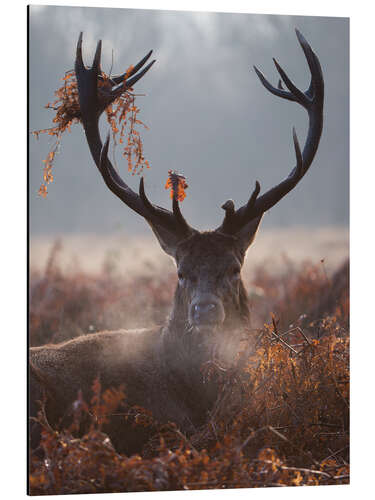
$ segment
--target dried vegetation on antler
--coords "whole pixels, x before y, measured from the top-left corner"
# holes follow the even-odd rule
[[[136,95],[130,85],[124,86],[137,69],[139,65],[129,67],[123,75],[115,76],[108,75],[104,71],[100,71],[98,78],[98,94],[103,100],[112,87],[116,86],[117,92],[113,100],[105,106],[104,110],[109,124],[113,140],[116,146],[119,133],[119,143],[124,144],[123,155],[127,160],[128,171],[133,175],[142,173],[145,168],[150,168],[150,164],[144,155],[143,144],[139,130],[139,126],[149,129],[139,118],[140,109],[135,103]],[[56,154],[60,146],[63,133],[70,130],[73,124],[81,122],[82,118],[80,107],[78,87],[75,70],[69,70],[62,79],[63,85],[55,91],[55,99],[52,103],[48,103],[45,107],[56,112],[53,122],[54,126],[32,132],[37,139],[41,133],[56,137],[56,141],[43,163],[43,180],[38,193],[45,197],[47,193],[47,185],[54,180],[52,169]],[[144,59],[143,63],[150,57],[151,51]]]

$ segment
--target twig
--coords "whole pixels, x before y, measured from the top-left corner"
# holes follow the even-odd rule
[[[317,423],[311,423],[308,425],[313,426],[319,426],[336,427],[341,427],[341,424],[335,424],[319,422]]]
[[[199,455],[198,451],[196,449],[192,444],[190,440],[178,429],[174,428],[173,431],[174,432],[180,437],[184,440],[183,441],[191,447],[192,452],[195,457],[198,457]]]
[[[268,430],[268,426],[264,426],[264,427],[257,429],[256,431],[252,430],[251,433],[245,440],[238,448],[237,450],[239,454],[244,448],[245,448],[250,441],[251,440],[256,437],[257,434],[264,430]]]
[[[286,342],[274,331],[272,331],[272,333],[278,341],[279,341],[292,351],[293,353],[298,354],[298,351],[297,351]]]
[[[323,462],[329,459],[330,458],[334,457],[338,454],[343,451],[350,446],[349,445],[348,443],[347,445],[346,445],[342,448],[333,453],[325,458],[324,458],[322,462]]]
[[[317,466],[319,466],[319,462],[318,462],[308,453],[293,443],[287,438],[286,437],[271,426],[267,426],[268,430],[270,431],[285,442],[287,442],[293,447],[306,456]]]
[[[44,428],[50,433],[54,434],[55,432],[50,426],[47,421],[42,421],[37,418],[38,417],[30,416],[29,419],[30,420],[35,422],[39,424]]]
[[[284,341],[278,333],[277,327],[277,323],[273,314],[271,314],[272,322],[274,329],[272,332],[272,333],[276,338],[278,340],[293,352],[296,354],[298,354],[298,352],[286,342]]]
[[[285,333],[281,334],[281,336],[287,335],[288,334],[294,331],[298,331],[304,338],[306,342],[310,345],[311,345],[311,343],[307,337],[299,326],[295,327],[293,327],[293,328],[286,331]]]
[[[323,475],[330,479],[331,479],[335,478],[330,474],[326,472],[312,469],[295,467],[291,466],[278,466],[283,470],[296,471],[303,472],[311,474]],[[266,463],[271,464],[274,463],[270,460],[266,460],[256,459],[256,461],[260,461]]]

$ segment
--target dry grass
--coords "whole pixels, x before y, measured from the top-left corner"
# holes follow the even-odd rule
[[[46,421],[42,444],[45,451],[45,460],[32,455],[30,462],[30,494],[53,494],[274,486],[333,484],[349,483],[349,319],[348,263],[343,264],[334,274],[327,274],[323,263],[294,265],[288,261],[281,273],[270,273],[264,266],[258,267],[251,281],[247,280],[253,312],[253,328],[245,333],[249,340],[243,342],[234,367],[224,372],[213,367],[208,376],[220,378],[222,390],[208,423],[194,435],[188,437],[181,434],[174,424],[160,425],[147,413],[137,408],[131,425],[151,426],[155,433],[141,454],[129,457],[118,454],[101,428],[103,415],[121,404],[122,391],[101,394],[98,382],[93,387],[93,400],[86,403],[78,399],[76,418],[70,428],[58,432],[51,430]],[[85,272],[65,273],[58,267],[58,244],[53,250],[44,271],[31,271],[30,286],[30,345],[61,341],[74,336],[109,328],[143,326],[162,323],[170,307],[176,279],[173,272],[155,273],[151,276],[121,277],[109,266],[97,274]],[[90,431],[82,437],[77,434],[79,419],[91,418]]]

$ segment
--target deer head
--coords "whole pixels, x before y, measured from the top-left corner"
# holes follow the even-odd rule
[[[301,33],[296,29],[297,37],[304,53],[311,73],[311,82],[307,91],[303,92],[298,89],[274,59],[275,66],[281,78],[277,87],[272,86],[258,69],[254,68],[263,85],[274,95],[299,104],[307,110],[309,121],[308,135],[302,152],[294,128],[293,135],[296,163],[288,177],[260,196],[260,185],[257,181],[247,203],[236,210],[233,200],[226,201],[221,207],[226,211],[222,224],[213,231],[201,232],[191,227],[182,215],[177,197],[173,197],[171,212],[154,204],[146,197],[143,178],[140,179],[139,192],[135,192],[121,179],[108,158],[109,134],[103,146],[100,137],[98,123],[100,115],[109,104],[138,81],[150,69],[154,60],[141,70],[150,57],[151,51],[137,64],[129,74],[111,78],[114,86],[109,90],[98,86],[98,80],[102,79],[100,70],[101,42],[99,40],[91,69],[85,67],[82,58],[82,32],[78,41],[75,65],[82,121],[90,151],[97,167],[109,189],[129,207],[143,217],[147,221],[164,251],[175,259],[178,277],[174,309],[171,316],[171,322],[182,326],[184,330],[211,331],[222,325],[235,326],[248,320],[248,310],[246,294],[240,275],[246,251],[253,241],[263,214],[277,203],[294,188],[306,173],[316,153],[322,132],[323,118],[324,83],[319,60]]]

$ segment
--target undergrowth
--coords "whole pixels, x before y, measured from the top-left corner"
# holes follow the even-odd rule
[[[118,454],[102,429],[106,416],[120,407],[126,397],[126,387],[101,392],[100,380],[94,381],[92,401],[83,401],[81,395],[77,395],[75,418],[69,428],[57,431],[50,428],[41,409],[39,419],[43,426],[42,443],[44,458],[30,454],[29,492],[34,495],[80,493],[281,486],[344,484],[349,483],[349,317],[348,262],[332,276],[328,276],[322,263],[306,263],[297,267],[289,263],[284,275],[270,276],[264,267],[258,268],[249,286],[258,293],[251,293],[249,299],[254,311],[252,328],[246,334],[252,342],[243,341],[233,368],[219,374],[214,371],[210,376],[220,377],[221,392],[207,424],[191,436],[184,436],[173,422],[161,425],[144,409],[134,406],[128,417],[134,426],[148,426],[153,429],[153,435],[140,454],[129,456]],[[175,282],[175,276],[137,277],[132,280],[109,273],[105,268],[97,276],[77,272],[70,275],[62,272],[58,265],[59,246],[54,247],[44,273],[30,272],[30,345],[41,345],[108,328],[162,324],[172,301]],[[89,431],[83,437],[77,432],[82,418],[90,421]]]

